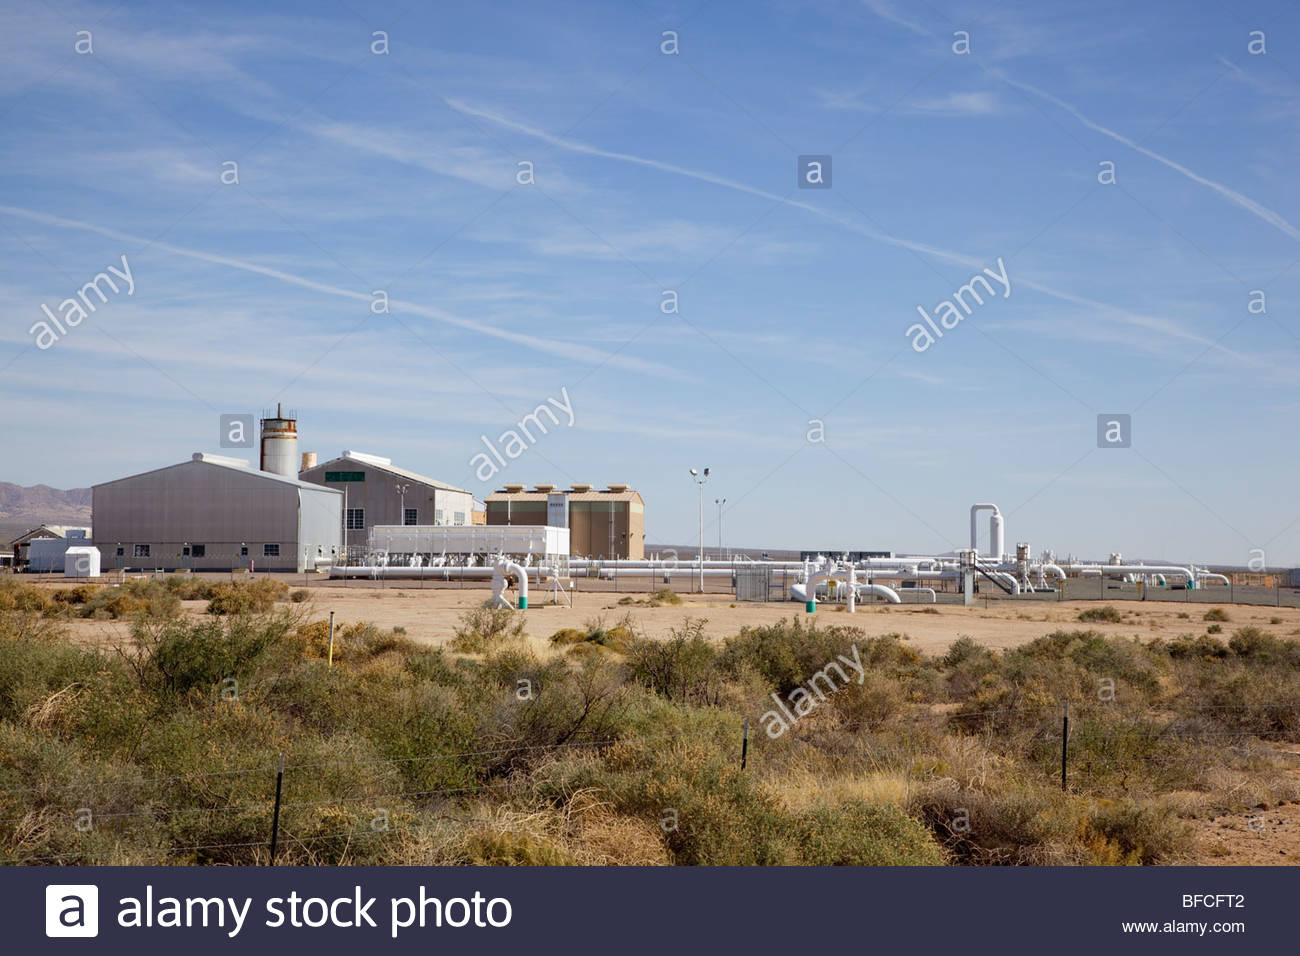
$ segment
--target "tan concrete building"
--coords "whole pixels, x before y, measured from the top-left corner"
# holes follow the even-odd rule
[[[488,525],[541,525],[564,526],[570,529],[570,556],[642,559],[644,555],[645,532],[644,503],[639,493],[622,484],[610,484],[603,490],[593,490],[591,485],[577,484],[567,490],[544,484],[529,490],[523,485],[507,485],[501,490],[487,496],[485,502]]]

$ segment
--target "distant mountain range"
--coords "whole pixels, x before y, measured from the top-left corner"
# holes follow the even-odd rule
[[[26,487],[0,481],[0,543],[4,543],[24,532],[41,524],[56,524],[86,526],[91,525],[91,507],[92,493],[90,488],[63,490],[41,485]]]

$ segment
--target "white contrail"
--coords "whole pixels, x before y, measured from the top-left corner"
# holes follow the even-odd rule
[[[713,174],[631,154],[607,150],[564,138],[449,98],[447,103],[451,108],[542,140],[565,150],[631,163],[739,191],[805,211],[872,239],[975,269],[981,268],[987,261],[967,254],[892,235],[865,227],[853,220],[808,203],[782,196]],[[1051,287],[1028,278],[1018,277],[1020,284],[1067,303],[1103,310],[1135,326],[1216,350],[1246,365],[1259,366],[1257,361],[1232,351],[1208,338],[1185,330],[1169,320],[1134,312]]]
[[[1068,112],[1085,126],[1126,146],[1178,172],[1190,180],[1210,188],[1241,208],[1250,212],[1294,239],[1300,239],[1300,232],[1282,216],[1237,191],[1202,176],[1182,165],[1137,143],[1126,137],[1093,121],[1071,104],[1045,91],[1026,83],[1011,79],[998,69],[991,69],[991,73],[1006,83],[1047,101]]]
[[[862,226],[850,218],[830,212],[815,205],[786,197],[711,173],[637,155],[598,148],[583,142],[564,138],[454,99],[444,99],[448,106],[461,113],[483,119],[505,128],[514,130],[569,151],[625,162],[731,189],[805,211],[838,224],[847,229],[877,240],[955,262],[967,267],[977,268],[986,263],[977,258],[897,237]]]
[[[509,331],[458,316],[433,307],[398,299],[389,299],[390,310],[408,312],[472,332],[533,349],[545,354],[597,364],[605,364],[664,377],[681,377],[678,371],[657,364],[619,355],[577,343],[548,339]],[[89,223],[7,205],[0,205],[0,212],[45,224],[91,232],[120,241],[145,244],[178,255],[254,273],[326,294],[371,303],[373,296],[242,260],[194,249],[148,239]]]

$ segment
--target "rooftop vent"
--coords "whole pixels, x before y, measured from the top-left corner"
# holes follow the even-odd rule
[[[541,493],[549,493],[555,490],[556,486],[553,484],[536,484],[534,487],[534,491]]]
[[[503,489],[505,493],[516,494],[523,492],[526,486],[522,484],[506,484]]]
[[[626,484],[609,484],[607,487],[609,492],[619,494],[626,492],[629,486]]]
[[[571,488],[572,491],[576,493],[585,493],[590,491],[592,486],[589,484],[584,484],[574,483]]]

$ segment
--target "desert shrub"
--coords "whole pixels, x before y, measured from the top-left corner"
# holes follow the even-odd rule
[[[799,617],[793,617],[791,621],[742,630],[738,636],[727,639],[719,657],[720,665],[729,672],[737,673],[746,665],[765,677],[771,687],[784,696],[805,683],[810,675],[820,670],[841,654],[852,659],[856,644],[863,639],[862,631],[854,627],[834,626],[820,628],[815,621],[806,627]]]
[[[954,862],[969,864],[1019,865],[1052,863],[1087,862],[1085,851],[1078,846],[1080,815],[1067,794],[1025,785],[1012,785],[996,790],[965,789],[938,783],[919,789],[910,802],[910,808],[931,830]]]
[[[611,805],[616,812],[634,815],[661,829],[664,842],[676,863],[686,865],[755,865],[797,862],[797,851],[794,822],[756,784],[752,776],[740,772],[732,753],[723,753],[711,742],[687,739],[668,742],[629,742],[610,747],[601,758],[590,754],[566,755],[538,769],[534,776],[538,794],[564,806],[579,791],[589,790]]]
[[[832,807],[815,807],[797,817],[798,847],[798,863],[813,866],[830,866],[839,865],[862,866],[939,865],[945,861],[941,849],[927,829],[896,806],[870,804],[859,801],[852,801]]]
[[[1208,722],[1250,735],[1287,739],[1300,731],[1300,680],[1294,672],[1274,667],[1253,667],[1234,660],[1230,666],[1222,666],[1213,672],[1194,675],[1189,679],[1182,706],[1188,713],[1202,717]]]
[[[1096,622],[1105,623],[1121,623],[1123,619],[1122,612],[1109,604],[1101,607],[1089,608],[1079,613],[1077,617],[1078,621],[1086,623]]]
[[[182,574],[169,576],[164,579],[164,585],[181,600],[210,600],[213,596],[216,585],[206,579],[192,575]]]
[[[1189,826],[1176,818],[1170,808],[1148,804],[1142,805],[1129,801],[1099,801],[1088,816],[1083,840],[1097,862],[1116,862],[1145,865],[1174,863],[1193,849],[1193,837]]]
[[[703,634],[704,622],[687,620],[681,627],[672,629],[670,637],[665,640],[637,639],[628,649],[628,672],[633,680],[669,700],[684,704],[709,705],[718,703],[722,687],[722,675],[716,665],[717,651]]]
[[[48,590],[20,581],[9,575],[0,576],[0,612],[18,611],[45,614],[55,610],[54,602]]]
[[[59,589],[53,592],[52,599],[55,604],[76,606],[86,604],[104,589],[101,585],[87,584],[68,588]]]
[[[225,615],[256,614],[268,612],[278,600],[284,600],[290,589],[284,582],[269,578],[262,578],[252,582],[219,583],[212,587],[207,613],[214,615]]]
[[[246,685],[258,660],[290,631],[292,623],[287,617],[241,617],[226,621],[208,620],[199,622],[171,621],[154,624],[139,622],[132,628],[132,645],[119,647],[119,652],[134,672],[141,687],[159,698],[177,697],[193,691],[214,692],[221,683],[235,681],[228,687],[235,691],[238,684]]]
[[[1195,658],[1209,660],[1227,657],[1229,651],[1228,647],[1220,641],[1208,635],[1194,635],[1186,634],[1180,636],[1166,646],[1167,651],[1171,658],[1180,659]]]
[[[1125,687],[1155,693],[1159,684],[1159,673],[1156,655],[1134,639],[1109,638],[1097,631],[1084,631],[1056,631],[1019,648],[1008,651],[1002,656],[1003,672],[1039,697],[1061,700],[1072,698],[1095,699],[1098,680],[1109,678]]]
[[[1228,648],[1238,657],[1253,663],[1271,665],[1275,664],[1288,666],[1292,668],[1300,668],[1300,643],[1280,639],[1251,625],[1237,629],[1228,641]]]
[[[521,640],[525,632],[525,617],[508,608],[479,607],[471,609],[461,615],[450,644],[453,649],[465,653],[484,653],[509,640]]]
[[[1207,633],[1212,635],[1222,633],[1223,629],[1221,625],[1216,623],[1217,624],[1212,624],[1206,629]]]
[[[464,862],[470,865],[499,866],[562,866],[573,865],[574,860],[562,847],[544,837],[526,833],[517,833],[501,830],[481,828],[467,836],[464,845]]]
[[[850,680],[842,685],[838,685],[829,698],[835,716],[843,728],[852,732],[875,731],[902,712],[905,700],[905,691],[898,680],[872,671],[863,674],[860,682],[850,675]]]
[[[618,667],[597,657],[576,666],[561,658],[543,662],[524,651],[506,650],[491,655],[484,663],[483,674],[495,691],[478,732],[481,749],[495,750],[487,762],[493,774],[523,767],[545,749],[570,744],[611,741],[622,734],[635,697],[624,685]]]
[[[949,698],[958,701],[967,699],[978,693],[994,675],[998,665],[997,655],[968,636],[963,636],[954,642],[939,663],[947,672],[945,676],[946,691]]]
[[[549,640],[552,645],[571,645],[587,641],[590,632],[586,629],[572,628],[563,628],[552,635]]]
[[[311,595],[309,590],[302,588],[298,588],[290,592],[289,599],[294,603],[301,603],[310,599]]]
[[[161,581],[153,579],[134,579],[98,592],[81,606],[81,614],[86,617],[120,619],[144,618],[165,620],[175,618],[180,612],[180,598]]]
[[[61,642],[49,642],[22,637],[6,636],[0,639],[0,720],[20,722],[32,708],[38,708],[53,695],[70,691],[75,693],[105,665],[101,657],[92,651]]]
[[[671,588],[665,587],[657,590],[644,599],[638,599],[629,595],[619,599],[617,603],[622,606],[628,606],[632,605],[648,607],[673,606],[678,606],[682,604],[681,598]]]
[[[1220,607],[1212,607],[1203,614],[1202,620],[1209,622],[1228,622],[1230,619],[1226,611]]]

